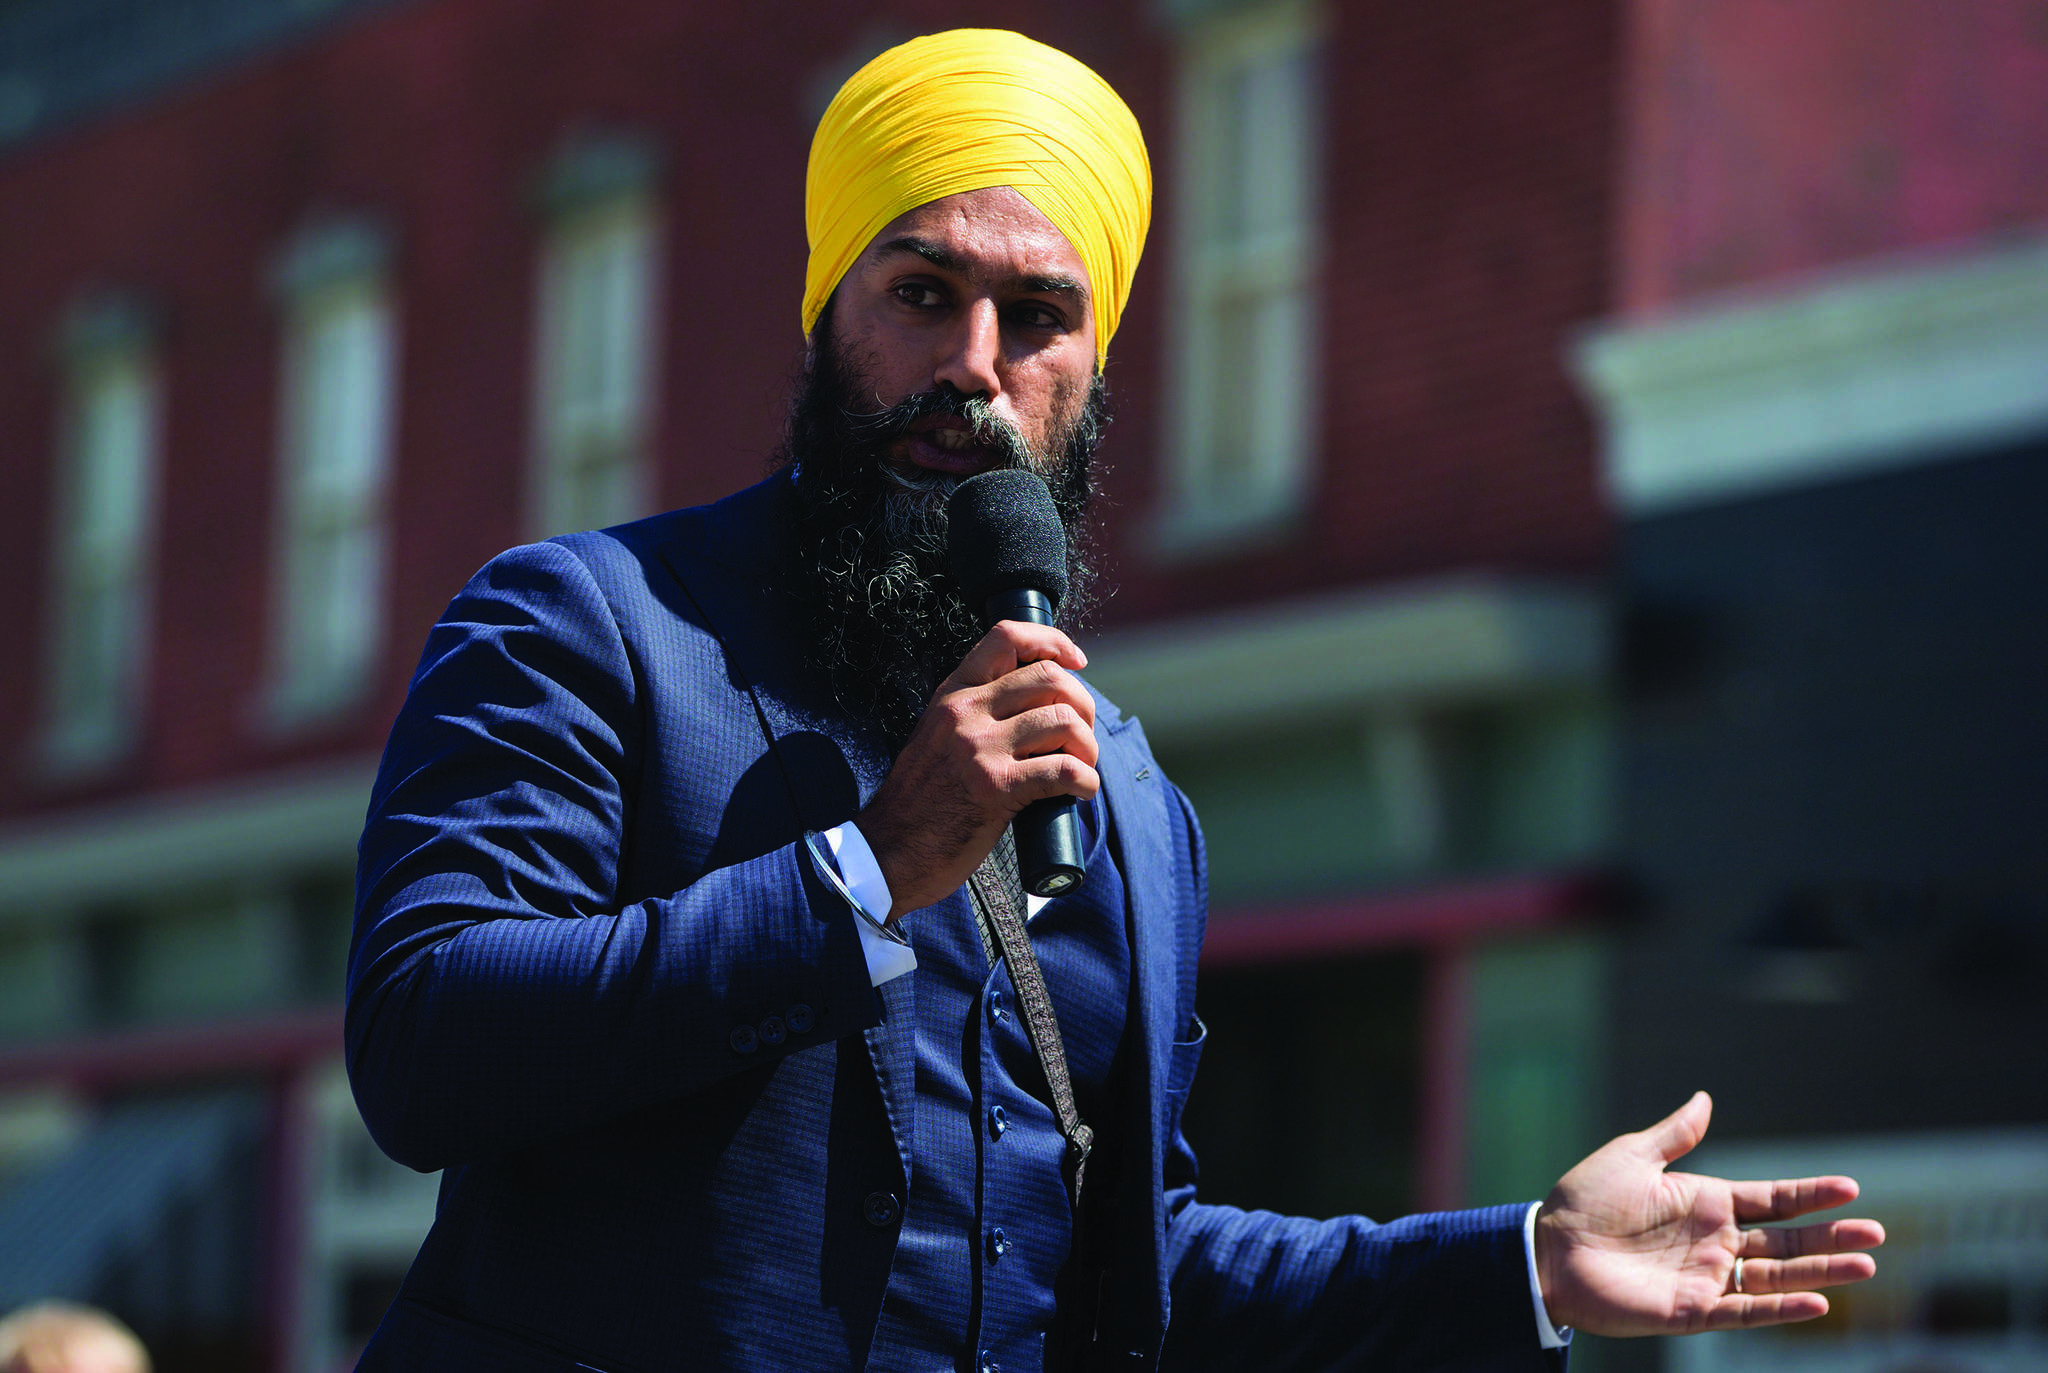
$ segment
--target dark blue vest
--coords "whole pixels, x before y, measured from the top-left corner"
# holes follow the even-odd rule
[[[913,1176],[870,1366],[1040,1373],[1055,1312],[1055,1289],[1075,1239],[1061,1166],[1065,1148],[1041,1068],[1028,1039],[1007,967],[988,961],[965,890],[905,921],[918,959],[915,993],[916,1125]],[[1056,1011],[1082,1119],[1101,1122],[1124,1027],[1131,975],[1124,886],[1108,841],[1106,810],[1099,800],[1081,808],[1089,855],[1088,878],[1078,893],[1049,902],[1028,927]]]

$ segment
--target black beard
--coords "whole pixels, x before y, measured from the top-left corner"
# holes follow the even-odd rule
[[[947,567],[947,496],[963,477],[927,472],[906,475],[891,468],[884,450],[916,420],[937,415],[958,416],[971,424],[973,444],[998,456],[996,465],[1035,471],[1045,478],[1068,539],[1068,589],[1056,617],[1061,628],[1073,633],[1094,606],[1094,576],[1086,518],[1093,491],[1093,457],[1110,418],[1106,389],[1099,372],[1076,416],[1050,436],[1043,453],[1034,454],[1014,427],[993,415],[982,395],[965,395],[946,384],[881,408],[857,361],[843,357],[830,336],[830,307],[814,329],[814,345],[792,403],[781,463],[792,466],[796,498],[794,590],[807,607],[812,640],[806,662],[828,684],[838,708],[881,729],[894,748],[905,742],[937,686],[984,635],[979,617],[958,595]]]

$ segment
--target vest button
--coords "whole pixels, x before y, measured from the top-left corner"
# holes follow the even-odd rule
[[[754,1053],[758,1046],[758,1035],[753,1026],[741,1025],[732,1030],[729,1037],[729,1044],[734,1052],[742,1055]]]
[[[870,1226],[880,1229],[889,1228],[900,1219],[901,1209],[898,1199],[893,1195],[879,1191],[868,1194],[864,1202],[864,1218]]]
[[[989,1230],[986,1243],[989,1264],[995,1264],[1012,1247],[1002,1227],[998,1226]]]
[[[806,1004],[799,1003],[790,1007],[787,1012],[786,1018],[790,1032],[797,1035],[809,1034],[815,1024],[815,1014],[812,1008]]]
[[[778,1017],[770,1015],[759,1024],[759,1034],[761,1042],[772,1047],[782,1044],[787,1039],[787,1031],[784,1021]]]
[[[992,1138],[999,1139],[1007,1132],[1009,1125],[1004,1107],[996,1105],[990,1108],[989,1117],[990,1130]]]
[[[992,1351],[984,1349],[980,1351],[978,1367],[978,1373],[1000,1373],[1000,1367],[993,1355]]]

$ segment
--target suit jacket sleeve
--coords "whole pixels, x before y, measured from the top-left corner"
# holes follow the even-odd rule
[[[470,581],[433,630],[384,755],[360,849],[346,1016],[347,1062],[360,1109],[375,1139],[395,1159],[425,1171],[534,1143],[661,1100],[683,1097],[777,1056],[864,1029],[879,1016],[849,912],[812,872],[798,842],[701,875],[680,891],[622,902],[619,884],[638,770],[644,686],[612,610],[582,558],[551,542],[502,554]],[[733,1032],[800,1002],[816,1020],[778,1045]]]
[[[1188,1081],[1176,1080],[1170,1098],[1164,1166],[1165,1254],[1171,1309],[1160,1366],[1169,1370],[1340,1370],[1345,1369],[1558,1370],[1563,1352],[1542,1350],[1537,1336],[1522,1239],[1526,1203],[1459,1212],[1424,1214],[1380,1224],[1360,1215],[1314,1220],[1197,1201],[1197,1160],[1179,1124]],[[1177,849],[1191,868],[1195,909],[1186,925],[1197,951],[1206,917],[1206,863],[1200,831],[1186,798],[1176,792],[1184,837]],[[1192,1002],[1193,960],[1184,963],[1184,1005]]]

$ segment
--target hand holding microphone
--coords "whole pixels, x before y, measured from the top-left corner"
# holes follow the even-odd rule
[[[1007,620],[1051,627],[1067,588],[1067,553],[1064,527],[1044,481],[1030,472],[1008,469],[981,473],[957,486],[949,501],[948,551],[954,577],[964,598],[990,629]],[[1025,807],[1013,822],[1020,874],[1025,892],[1046,898],[1074,890],[1086,874],[1075,797],[1068,795],[1042,798]]]
[[[1050,622],[1066,589],[1065,533],[1042,480],[1027,472],[1004,470],[977,475],[957,488],[951,500],[949,549],[963,594],[992,628],[940,687],[880,788],[856,820],[890,887],[893,917],[941,899],[962,884],[1014,819],[1025,890],[1048,896],[1073,889],[1083,869],[1075,802],[1097,794],[1093,699],[1072,673],[1085,665],[1085,655]]]

